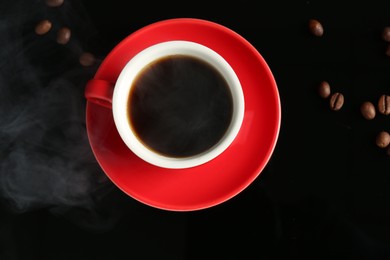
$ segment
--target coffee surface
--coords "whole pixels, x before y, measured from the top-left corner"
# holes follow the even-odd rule
[[[230,124],[233,111],[233,105],[232,96],[228,84],[219,71],[204,61],[194,57],[183,55],[174,55],[159,59],[150,64],[138,75],[133,84],[128,101],[128,116],[130,125],[135,132],[139,140],[152,150],[163,155],[173,157],[188,157],[204,152],[220,141]]]

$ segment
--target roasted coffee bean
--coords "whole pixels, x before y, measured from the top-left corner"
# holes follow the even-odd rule
[[[383,94],[385,95],[381,95],[378,101],[378,110],[381,114],[388,115],[390,114],[390,96]]]
[[[368,120],[372,120],[376,116],[376,112],[375,107],[373,103],[369,101],[366,101],[361,104],[360,110],[363,117]]]
[[[320,96],[321,97],[325,99],[329,97],[331,93],[331,91],[329,83],[327,81],[324,81],[320,82],[320,83],[318,87],[318,93]]]
[[[37,25],[35,27],[35,33],[39,35],[43,35],[49,32],[52,27],[52,24],[50,20],[45,19],[37,23]]]
[[[63,27],[59,29],[57,35],[57,43],[62,44],[64,44],[63,45],[68,43],[71,37],[71,30],[67,27]]]
[[[387,42],[390,42],[390,26],[386,26],[386,28],[385,26],[382,32],[382,39]]]
[[[376,137],[376,145],[381,148],[386,148],[390,143],[390,134],[386,131],[380,131]]]
[[[323,35],[324,31],[322,24],[317,20],[315,19],[310,19],[309,22],[309,30],[311,33],[312,34],[318,37],[321,37]]]
[[[47,6],[52,7],[57,7],[62,5],[64,1],[65,0],[45,0]]]
[[[96,60],[94,55],[92,53],[86,52],[84,52],[80,55],[79,60],[80,64],[83,66],[90,66],[94,64]]]
[[[344,103],[344,97],[342,93],[337,92],[333,94],[330,99],[330,109],[336,111],[340,110],[342,107]]]

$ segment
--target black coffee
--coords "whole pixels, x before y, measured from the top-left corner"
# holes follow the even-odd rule
[[[163,155],[174,157],[186,157],[202,153],[219,142],[229,126],[232,118],[233,104],[231,93],[226,81],[216,69],[207,63],[197,58],[184,55],[175,55],[159,59],[148,66],[137,76],[129,96],[128,111],[129,121],[139,140],[151,149]]]

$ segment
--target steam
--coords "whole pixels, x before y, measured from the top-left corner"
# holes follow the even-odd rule
[[[79,1],[67,1],[59,8],[46,7],[44,1],[31,0],[0,1],[0,157],[0,197],[8,209],[16,214],[46,208],[55,214],[62,214],[72,220],[76,220],[76,215],[83,216],[83,223],[90,223],[88,228],[108,226],[119,216],[102,207],[101,202],[114,190],[113,186],[99,167],[90,149],[85,124],[85,100],[83,94],[86,81],[93,76],[98,62],[89,68],[79,65],[78,58],[86,48],[85,43],[95,35],[96,31]],[[71,41],[63,46],[56,42],[56,31],[62,26],[73,28]],[[37,22],[48,17],[53,23],[53,28],[45,35],[36,35],[33,30]],[[102,210],[107,211],[104,218],[98,214]],[[83,214],[77,213],[74,209],[81,209]]]

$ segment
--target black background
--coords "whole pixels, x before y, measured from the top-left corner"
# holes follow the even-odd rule
[[[0,212],[0,259],[203,259],[211,256],[220,259],[285,259],[289,257],[324,259],[339,257],[346,259],[390,259],[390,156],[375,145],[375,135],[382,130],[390,131],[390,117],[379,114],[370,122],[361,116],[359,106],[364,100],[376,103],[381,94],[390,94],[390,58],[385,55],[386,43],[381,37],[382,28],[390,24],[390,2],[382,1],[343,2],[315,1],[266,1],[260,2],[244,0],[236,2],[178,2],[160,1],[156,3],[148,1],[95,1],[83,0],[82,4],[94,29],[93,33],[80,36],[83,48],[102,58],[126,36],[146,25],[166,18],[187,17],[207,19],[231,28],[252,43],[264,57],[273,73],[279,88],[282,110],[280,135],[272,157],[265,169],[249,187],[235,197],[224,203],[208,209],[191,212],[169,212],[144,205],[126,196],[112,185],[110,192],[96,204],[96,219],[89,212],[69,207],[64,215],[44,207],[17,213],[6,207]],[[327,79],[333,92],[342,92],[346,103],[340,111],[330,111],[328,102],[317,95],[317,84]],[[318,19],[324,27],[324,35],[317,38],[308,32],[308,21],[311,17]],[[88,69],[85,80],[93,76],[96,66]],[[35,1],[37,8],[44,8],[41,1]],[[87,25],[79,24],[79,29]]]

